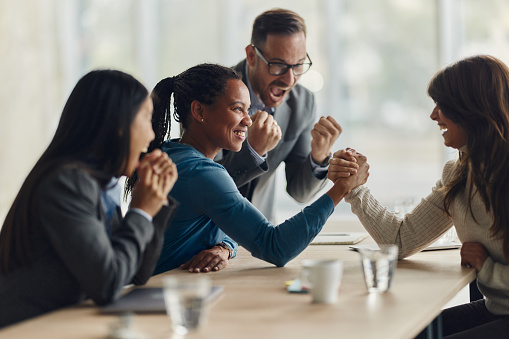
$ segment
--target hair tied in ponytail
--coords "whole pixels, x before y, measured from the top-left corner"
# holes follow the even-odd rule
[[[163,79],[155,86],[154,91],[159,96],[161,96],[161,93],[173,93],[174,85],[175,81],[175,77],[168,77],[164,79]]]

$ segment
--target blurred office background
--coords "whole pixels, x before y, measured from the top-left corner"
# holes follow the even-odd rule
[[[335,148],[353,147],[367,155],[371,166],[369,186],[382,203],[392,206],[397,197],[425,197],[440,176],[444,162],[457,154],[445,148],[437,125],[428,118],[434,105],[426,94],[427,83],[435,72],[452,61],[474,54],[492,54],[509,64],[509,2],[501,0],[166,0],[0,0],[0,216],[2,221],[23,180],[51,139],[67,96],[80,77],[95,68],[115,68],[133,74],[151,90],[160,79],[175,74],[203,61],[234,65],[245,56],[244,48],[250,41],[252,22],[259,13],[274,7],[290,8],[303,16],[308,28],[307,48],[313,63],[312,69],[301,78],[301,83],[316,93],[318,115],[332,115],[345,129]],[[284,173],[280,170],[278,204],[278,218],[283,219],[302,209],[284,191]],[[349,206],[342,202],[334,213],[334,218],[352,218]]]

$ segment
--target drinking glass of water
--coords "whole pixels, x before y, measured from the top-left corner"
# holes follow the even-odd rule
[[[191,275],[187,276],[168,276],[163,279],[164,292],[164,296],[167,312],[170,317],[172,326],[174,332],[180,335],[184,335],[191,331],[196,329],[205,322],[207,310],[206,298],[211,289],[211,282],[209,278],[201,275]]]
[[[379,249],[359,248],[358,250],[361,255],[362,266],[366,285],[367,288],[370,293],[383,293],[389,290],[396,269],[398,256],[398,245],[379,245]]]

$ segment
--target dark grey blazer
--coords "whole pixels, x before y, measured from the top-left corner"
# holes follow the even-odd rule
[[[325,185],[325,178],[321,180],[316,178],[313,174],[309,156],[311,151],[311,131],[315,122],[315,112],[314,97],[312,93],[301,85],[297,84],[288,95],[285,101],[275,109],[274,116],[282,131],[282,137],[278,145],[268,153],[266,162],[257,167],[245,142],[240,152],[223,151],[222,158],[219,162],[224,166],[233,178],[240,192],[252,202],[269,220],[273,221],[273,216],[275,185],[275,178],[274,173],[279,165],[284,161],[287,181],[286,191],[297,201],[303,203],[308,201]],[[247,78],[245,72],[246,60],[243,60],[233,68],[241,72],[245,83]]]
[[[79,302],[88,297],[98,304],[104,304],[113,300],[127,283],[144,284],[152,274],[160,253],[165,230],[176,206],[173,202],[168,207],[164,207],[152,222],[134,212],[128,212],[124,219],[119,215],[113,218],[111,238],[106,231],[106,218],[101,201],[101,188],[98,182],[82,169],[65,167],[50,174],[38,187],[35,193],[36,205],[34,210],[41,222],[32,228],[31,239],[36,260],[30,266],[22,267],[6,275],[0,275],[0,327]]]

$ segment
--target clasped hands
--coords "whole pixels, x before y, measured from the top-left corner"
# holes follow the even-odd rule
[[[367,157],[351,148],[347,148],[335,152],[329,162],[329,166],[327,178],[333,182],[334,182],[335,186],[339,185],[343,187],[347,194],[354,188],[367,182],[369,175],[369,165],[367,162]]]
[[[157,149],[152,152],[144,156],[137,169],[138,181],[134,187],[130,204],[131,208],[138,208],[153,216],[157,214],[163,205],[168,203],[167,196],[174,185],[178,177],[177,170],[175,165],[165,152]]]

